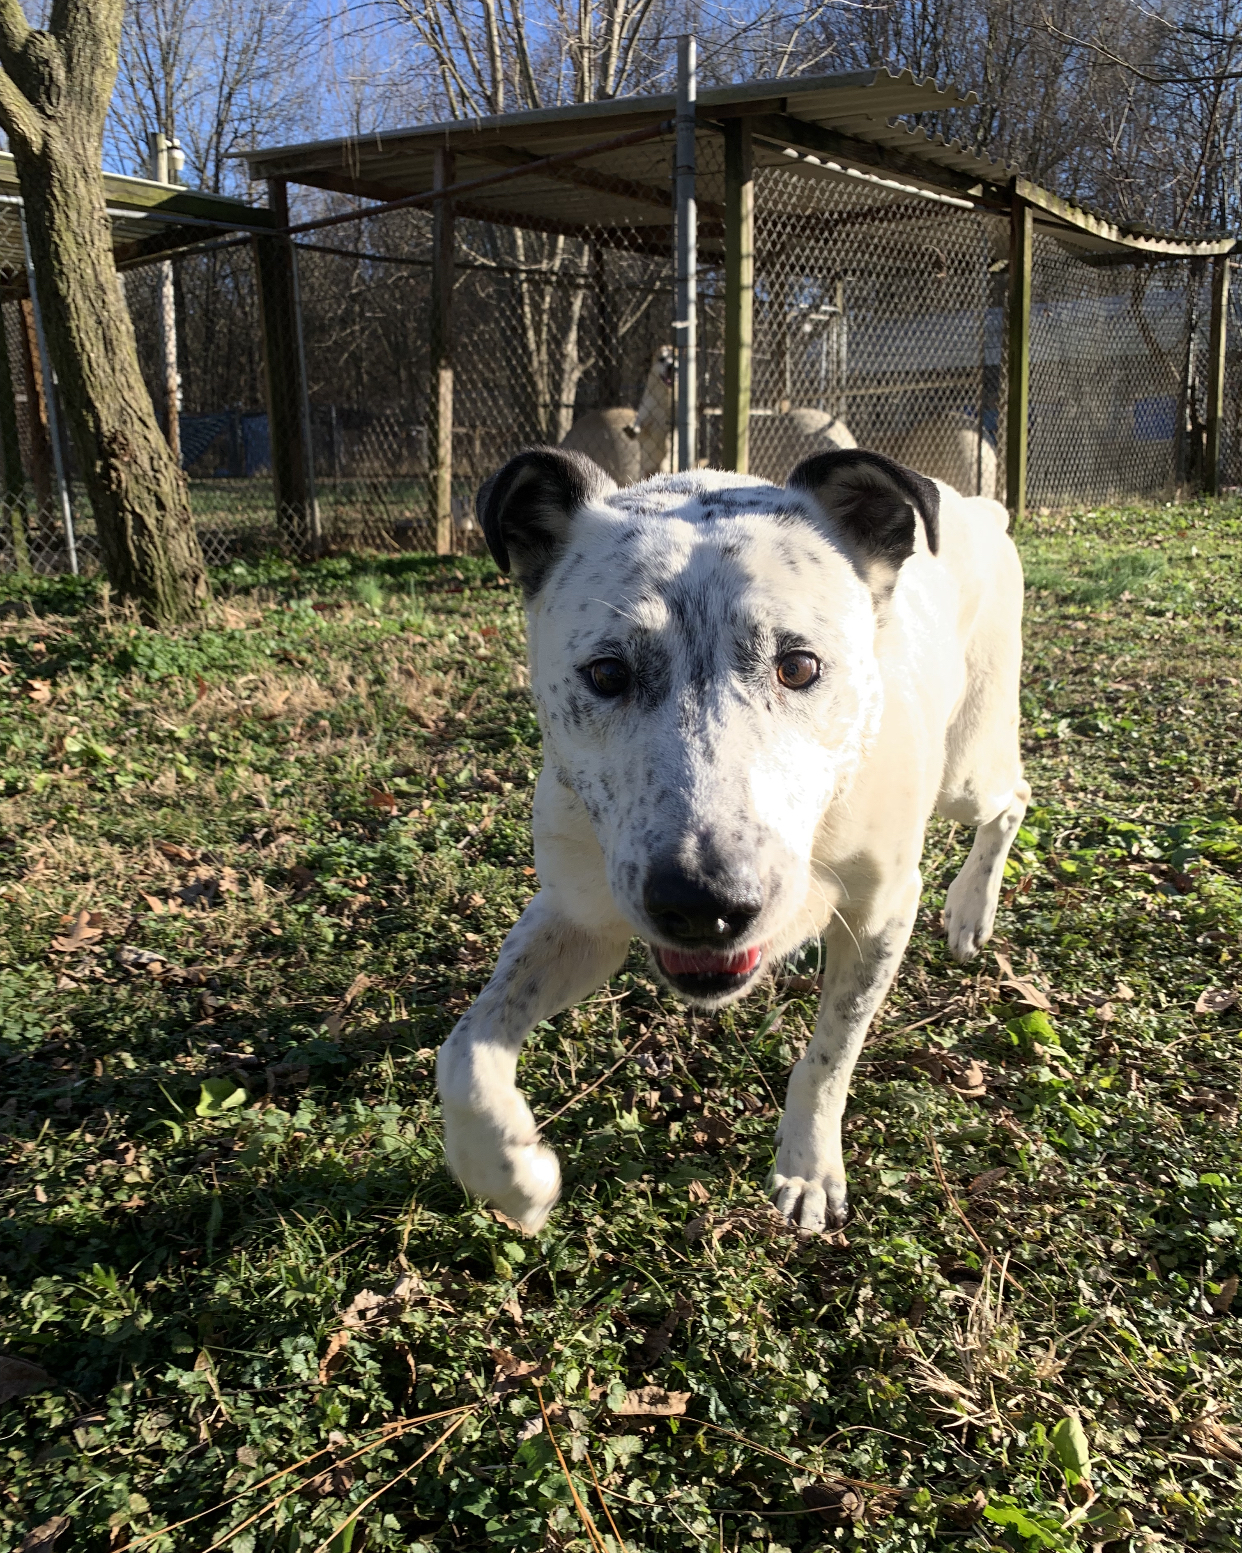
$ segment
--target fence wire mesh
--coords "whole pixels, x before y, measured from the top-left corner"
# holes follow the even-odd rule
[[[123,280],[143,372],[163,426],[173,412],[197,527],[209,563],[275,547],[295,556],[337,549],[433,549],[437,543],[438,463],[431,211],[409,208],[288,240],[277,237],[178,258],[173,267],[180,405],[170,396],[160,267],[130,271]],[[755,142],[754,314],[749,451],[751,473],[782,482],[801,458],[830,446],[869,446],[964,490],[1005,499],[1007,218],[929,197]],[[459,204],[453,231],[451,525],[453,548],[478,548],[473,499],[480,484],[523,445],[557,442],[590,455],[622,484],[675,466],[674,171],[671,135],[628,150],[623,179],[590,159],[565,173],[566,218],[530,221]],[[1035,507],[1171,494],[1203,483],[1210,275],[1205,260],[1100,265],[1041,232],[1034,243],[1027,505]],[[69,557],[47,398],[28,302],[6,302],[2,314],[14,427],[0,426],[0,569],[65,570]],[[699,136],[698,463],[724,464],[725,307],[724,140],[710,132]],[[1242,484],[1242,283],[1231,293],[1221,477]],[[81,565],[97,564],[94,522],[62,418],[62,463]],[[574,184],[617,193],[608,225],[572,220]]]
[[[804,162],[760,169],[756,181],[755,345],[750,436],[750,469],[764,478],[783,481],[798,459],[832,444],[872,448],[972,494],[997,495],[997,440],[1004,413],[1001,369],[1004,279],[992,272],[1004,260],[1006,227],[994,217],[885,188],[874,182]]]
[[[1166,497],[1203,483],[1206,428],[1206,375],[1210,304],[1210,269],[1204,260],[1179,259],[1157,264],[1090,264],[1048,235],[1036,233],[1032,281],[1028,505],[1057,507],[1076,502],[1100,503],[1137,496]]]

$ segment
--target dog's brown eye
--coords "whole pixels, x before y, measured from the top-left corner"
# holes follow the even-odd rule
[[[807,688],[818,679],[820,671],[820,662],[813,654],[803,651],[792,651],[782,656],[777,665],[777,678],[784,687],[796,690]]]
[[[594,687],[600,695],[611,698],[622,695],[629,689],[631,681],[630,671],[622,661],[615,658],[603,658],[590,663],[587,671]]]

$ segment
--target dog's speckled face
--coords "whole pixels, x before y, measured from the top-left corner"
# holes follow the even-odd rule
[[[731,474],[659,476],[621,491],[596,490],[578,507],[528,597],[530,665],[550,772],[582,801],[599,842],[616,906],[648,943],[663,979],[693,1002],[717,1007],[746,991],[764,967],[818,930],[825,916],[811,862],[817,827],[835,792],[854,771],[877,724],[880,696],[872,592],[807,495]]]

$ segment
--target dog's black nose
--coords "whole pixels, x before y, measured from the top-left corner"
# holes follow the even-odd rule
[[[646,879],[643,901],[646,912],[661,933],[680,942],[704,944],[724,944],[742,936],[762,909],[763,895],[758,877],[752,873],[733,873],[728,879],[705,882],[691,878],[675,866],[653,868]]]

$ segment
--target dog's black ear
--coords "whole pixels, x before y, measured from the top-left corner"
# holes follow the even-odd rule
[[[871,579],[874,592],[888,592],[902,563],[914,552],[917,520],[921,519],[931,554],[939,552],[939,491],[934,481],[908,469],[884,455],[858,448],[816,454],[800,463],[789,477],[788,486],[811,494],[857,549],[864,573],[874,575]]]
[[[589,500],[610,494],[618,488],[604,470],[580,453],[553,447],[537,447],[520,453],[480,487],[476,500],[476,512],[488,547],[501,572],[513,571],[528,597],[537,592],[555,555],[565,541],[575,512]]]

